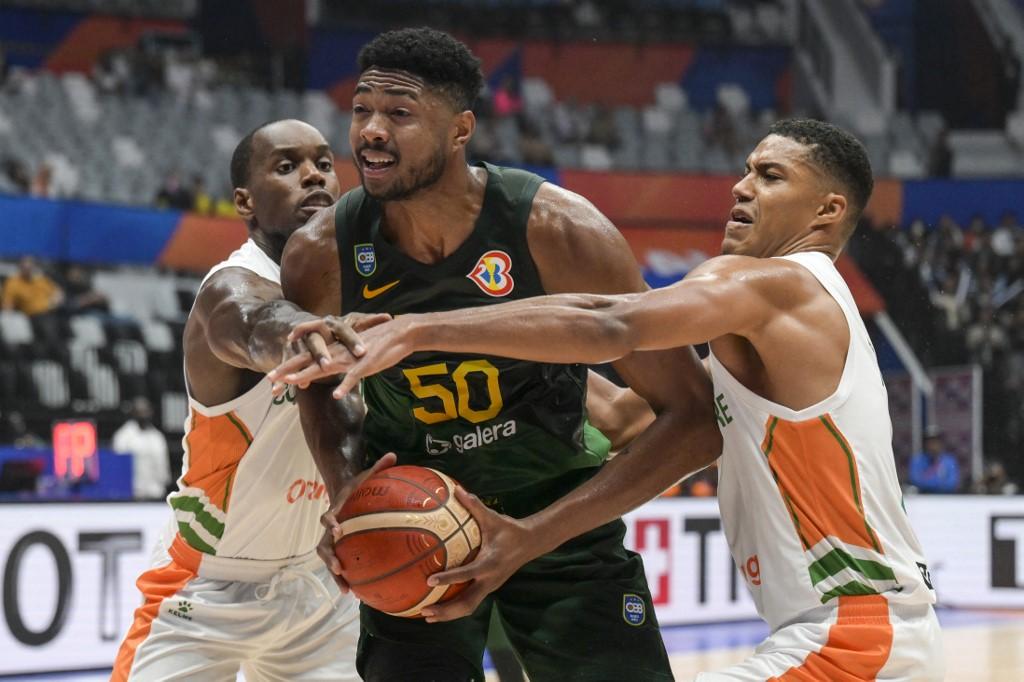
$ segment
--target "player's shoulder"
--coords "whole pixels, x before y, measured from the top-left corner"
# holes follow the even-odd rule
[[[607,217],[590,201],[579,194],[550,182],[545,182],[539,187],[533,200],[529,222],[529,231],[531,240],[536,239],[547,241],[571,243],[605,237],[620,237],[619,232]]]
[[[793,303],[817,292],[821,288],[813,274],[808,270],[797,263],[783,258],[764,258],[741,255],[727,254],[711,258],[694,268],[686,278],[711,278],[734,282],[770,298],[777,298],[786,302]]]
[[[285,253],[299,249],[316,249],[333,243],[335,239],[336,221],[337,212],[344,197],[331,206],[322,209],[316,213],[301,227],[290,236],[285,248]]]

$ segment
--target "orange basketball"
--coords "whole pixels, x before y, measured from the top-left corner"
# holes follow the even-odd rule
[[[425,606],[454,597],[466,584],[432,587],[425,582],[431,574],[458,566],[475,556],[480,544],[480,530],[475,520],[454,496],[455,482],[449,477],[432,469],[416,466],[395,466],[366,479],[349,497],[341,509],[340,519],[343,536],[334,547],[342,567],[342,575],[358,598],[371,607],[395,616],[416,617]]]

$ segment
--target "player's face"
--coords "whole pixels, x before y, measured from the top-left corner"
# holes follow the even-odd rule
[[[748,158],[744,175],[732,190],[736,203],[726,224],[722,253],[763,257],[769,257],[781,252],[794,240],[805,232],[816,217],[825,193],[818,168],[808,159],[808,147],[790,138],[770,134],[761,141]]]
[[[382,201],[394,201],[406,199],[435,184],[444,175],[449,155],[456,148],[449,144],[456,114],[447,100],[429,88],[423,80],[402,71],[369,69],[361,75],[354,94],[350,138],[354,163],[360,175],[363,187],[370,196]]]
[[[269,233],[290,234],[303,225],[319,210],[334,203],[340,195],[340,186],[334,170],[333,154],[325,139],[315,128],[299,121],[284,121],[269,125],[254,136],[249,189],[256,226]]]

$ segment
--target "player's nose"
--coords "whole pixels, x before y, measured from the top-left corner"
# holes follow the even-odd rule
[[[317,163],[313,161],[308,161],[302,164],[301,184],[303,187],[318,186],[322,187],[325,186],[326,180],[325,174],[319,167]]]
[[[731,192],[735,199],[742,201],[753,199],[751,174],[747,173],[733,186]]]
[[[387,142],[389,138],[384,116],[375,112],[366,122],[360,131],[360,135],[367,143],[382,142]]]

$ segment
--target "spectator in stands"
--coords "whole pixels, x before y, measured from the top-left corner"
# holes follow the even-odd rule
[[[739,149],[737,132],[735,123],[731,114],[722,102],[716,102],[704,130],[706,140],[709,145],[720,148],[731,158],[735,157]]]
[[[53,196],[53,169],[49,164],[44,162],[40,165],[31,181],[29,189],[29,194],[34,197],[45,198],[49,198]]]
[[[7,157],[3,163],[3,170],[8,180],[18,193],[24,194],[28,194],[30,189],[31,181],[28,169],[22,161],[13,157]]]
[[[517,79],[511,75],[507,75],[502,80],[492,97],[492,111],[496,117],[516,117],[522,112],[523,104],[520,93]]]
[[[1022,231],[1015,213],[1011,211],[1007,211],[1002,216],[998,225],[993,232],[991,239],[991,246],[996,256],[1002,259],[1006,259],[1012,257],[1015,251],[1017,239],[1021,236]]]
[[[927,166],[927,171],[929,176],[939,178],[946,178],[950,177],[952,170],[953,155],[948,140],[948,131],[944,126],[936,135],[929,150]]]
[[[620,144],[618,129],[611,111],[609,107],[599,104],[595,106],[586,141],[593,144],[602,145],[610,151],[617,149]]]
[[[92,312],[97,313],[109,313],[109,302],[106,295],[94,289],[90,272],[80,265],[71,263],[66,270],[64,276],[64,285],[65,299],[63,309],[68,315],[73,315]]]
[[[977,320],[968,328],[965,339],[967,348],[971,355],[972,361],[980,364],[986,369],[990,369],[1008,347],[1008,337],[1006,332],[995,318],[994,310],[990,304],[984,302],[980,307]]]
[[[158,207],[185,211],[193,209],[194,199],[189,189],[183,186],[177,173],[172,172],[167,177],[163,185],[155,198],[155,203]]]
[[[955,331],[960,329],[968,316],[963,294],[959,286],[959,275],[955,273],[948,273],[944,285],[930,288],[930,297],[932,304],[944,314],[945,326],[948,331]]]
[[[555,165],[553,152],[549,145],[545,142],[534,124],[528,121],[522,121],[519,141],[520,153],[524,164],[535,166],[542,166],[549,167]]]
[[[193,203],[191,208],[194,212],[205,215],[213,214],[214,208],[214,200],[206,190],[204,180],[201,175],[197,174],[193,176],[191,189]]]
[[[5,442],[8,442],[16,448],[22,449],[41,448],[48,444],[40,437],[29,430],[26,422],[21,412],[15,411],[7,412],[5,423]]]
[[[0,307],[5,310],[17,310],[29,316],[40,316],[52,311],[63,302],[63,291],[53,280],[43,273],[36,260],[31,256],[23,256],[19,262],[18,271],[4,282]]]
[[[129,420],[114,433],[112,445],[115,452],[133,457],[133,495],[135,499],[162,499],[165,495],[171,479],[167,443],[163,434],[152,423],[153,410],[149,401],[143,397],[136,397],[132,402]]]
[[[922,493],[957,493],[961,484],[959,463],[955,454],[945,448],[941,430],[935,425],[931,425],[925,431],[924,450],[914,455],[911,460],[909,474],[909,483]]]
[[[558,144],[575,144],[582,141],[584,131],[586,127],[586,121],[585,116],[575,98],[571,96],[565,100],[556,102],[552,112],[552,122]]]
[[[982,479],[972,485],[971,492],[978,494],[1007,495],[1017,495],[1019,488],[1016,483],[1010,480],[1002,461],[992,460],[986,464]]]

